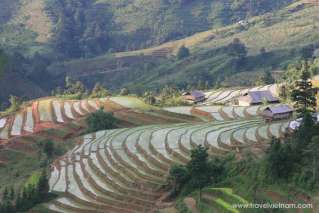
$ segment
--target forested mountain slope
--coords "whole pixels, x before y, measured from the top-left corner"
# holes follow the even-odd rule
[[[245,18],[263,14],[271,11],[275,11],[292,2],[293,0],[268,1],[264,0],[253,1],[249,0],[212,0],[191,1],[187,0],[172,1],[160,0],[80,0],[76,1],[64,0],[17,0],[11,1],[5,0],[0,2],[0,7],[5,11],[0,18],[0,34],[3,38],[0,44],[15,47],[23,45],[26,49],[33,48],[41,43],[52,51],[62,54],[66,57],[82,57],[100,54],[110,49],[120,51],[138,49],[160,44],[167,41],[188,36],[197,32],[234,23]]]
[[[79,79],[91,85],[96,81],[100,81],[110,88],[117,89],[125,86],[137,91],[142,91],[146,88],[155,90],[169,84],[183,88],[189,85],[197,85],[198,81],[207,82],[211,86],[217,85],[232,86],[248,85],[255,84],[257,78],[265,71],[284,70],[288,64],[294,63],[303,58],[305,50],[310,50],[310,55],[318,46],[319,38],[318,29],[319,9],[318,5],[305,4],[305,1],[299,1],[278,11],[260,16],[253,17],[242,23],[238,23],[198,33],[186,38],[169,42],[150,48],[133,51],[110,54],[89,59],[74,60],[63,63],[52,64],[47,70],[57,79],[66,74]],[[238,38],[246,46],[247,56],[241,61],[229,51],[229,44]],[[190,49],[190,56],[179,59],[175,56],[179,48],[183,45]]]
[[[138,92],[146,89],[156,89],[172,82],[181,88],[199,81],[208,81],[211,86],[234,81],[228,77],[238,73],[257,72],[274,69],[281,69],[298,58],[301,47],[317,41],[316,18],[318,13],[316,5],[301,4],[306,1],[288,0],[269,1],[265,0],[212,0],[191,1],[187,0],[170,1],[164,0],[83,0],[74,1],[66,0],[17,0],[11,1],[5,0],[0,2],[0,6],[5,12],[0,15],[0,48],[9,53],[15,63],[22,66],[15,67],[23,78],[38,85],[48,95],[53,88],[62,84],[65,76],[68,75],[81,80],[90,87],[97,81],[114,90],[126,86]],[[225,53],[225,47],[237,36],[248,46],[248,61],[242,67],[234,67],[235,61]],[[174,55],[183,44],[191,50],[191,56],[185,59],[177,60]],[[258,54],[262,46],[270,53],[263,64],[265,57]],[[236,84],[243,84],[240,80]],[[10,94],[3,94],[4,98]]]

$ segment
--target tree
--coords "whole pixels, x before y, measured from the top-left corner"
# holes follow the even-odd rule
[[[9,100],[10,104],[9,108],[6,109],[6,112],[9,113],[15,112],[19,110],[22,103],[22,101],[16,96],[10,95],[10,96]]]
[[[41,197],[41,200],[43,200],[47,199],[49,191],[49,185],[46,171],[44,170],[43,170],[39,179],[37,186],[37,192],[40,199]]]
[[[211,182],[211,177],[210,166],[208,161],[208,157],[207,148],[202,147],[204,146],[199,145],[197,148],[191,151],[191,159],[187,165],[187,169],[189,173],[190,177],[189,184],[194,188],[200,189],[199,190],[199,199],[201,199],[201,190]]]
[[[281,143],[279,139],[273,138],[271,142],[271,144],[268,150],[267,151],[266,158],[267,176],[272,180],[280,179],[284,179],[286,180],[288,178],[292,171],[292,165],[295,161],[292,161],[292,156],[293,158],[291,147],[289,144],[285,146]]]
[[[181,46],[178,51],[177,53],[177,57],[178,59],[182,59],[187,57],[191,54],[190,53],[189,49],[184,46]]]
[[[173,186],[174,190],[174,194],[178,193],[181,189],[182,186],[188,181],[189,177],[188,171],[186,167],[185,169],[185,166],[179,165],[173,165],[169,172],[169,180]]]
[[[311,175],[312,181],[311,179],[312,185],[313,185],[319,182],[318,174],[319,168],[319,154],[318,156],[319,150],[319,136],[315,136],[317,137],[312,138],[311,144],[310,142],[304,151],[303,152],[305,153],[303,153],[309,160],[306,161],[306,165],[310,165],[310,172],[313,174]]]
[[[78,98],[82,98],[82,96],[86,93],[86,89],[83,83],[79,81],[75,81],[73,80],[68,76],[66,76],[65,81],[65,88],[63,92],[62,93],[64,94],[58,94],[61,95],[74,95]]]
[[[300,126],[298,130],[295,134],[294,140],[296,148],[296,150],[298,150],[300,151],[305,149],[308,145],[312,139],[316,132],[316,130],[314,126],[315,125],[313,120],[312,117],[311,113],[307,112],[303,115],[303,118]],[[301,157],[301,154],[298,155]]]
[[[88,131],[91,132],[95,132],[100,130],[104,130],[114,128],[116,127],[117,120],[111,112],[104,112],[103,109],[100,109],[93,113],[92,113],[87,117],[86,122],[88,126]]]
[[[8,187],[5,187],[3,194],[3,200],[8,200],[9,198],[9,194]]]
[[[129,95],[130,91],[126,88],[122,88],[120,92],[121,97],[122,96],[126,96]]]
[[[303,47],[301,50],[301,55],[304,60],[305,60],[309,59],[313,57],[313,54],[315,49],[314,45],[310,45]]]
[[[55,147],[54,146],[54,142],[50,140],[46,140],[44,143],[43,151],[44,151],[48,158],[51,158],[53,156]]]
[[[260,77],[259,76],[256,82],[255,83],[256,86],[259,86],[267,84],[268,86],[268,84],[272,84],[275,83],[275,80],[272,75],[270,71],[268,71],[264,72]]]
[[[12,185],[10,189],[9,198],[10,200],[14,200],[15,197],[15,193],[14,188]]]
[[[302,67],[301,70],[302,74],[301,75],[301,79],[296,81],[295,84],[295,88],[292,92],[291,97],[292,95],[292,99],[295,103],[295,109],[296,107],[298,113],[303,114],[307,112],[312,112],[316,110],[316,100],[315,91],[312,87],[312,83],[310,79],[310,74],[308,68],[308,64],[309,63],[305,62]]]
[[[145,92],[143,95],[143,100],[147,103],[151,105],[155,104],[156,102],[155,96],[154,96],[152,92]]]
[[[111,95],[111,93],[99,83],[96,83],[89,97],[92,98],[101,98],[106,97]]]
[[[227,49],[228,55],[234,57],[242,59],[246,57],[247,55],[247,49],[244,43],[241,42],[240,39],[236,38],[228,45]]]

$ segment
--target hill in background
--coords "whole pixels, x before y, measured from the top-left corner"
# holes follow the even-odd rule
[[[62,85],[66,75],[84,82],[90,88],[98,81],[110,89],[115,90],[127,86],[134,92],[142,92],[146,89],[156,90],[168,84],[173,84],[181,88],[207,81],[209,86],[247,85],[251,84],[266,70],[280,70],[299,59],[303,48],[318,41],[318,32],[315,20],[318,19],[318,6],[305,4],[305,1],[282,0],[270,2],[265,0],[255,1],[242,0],[186,1],[171,1],[157,0],[148,1],[106,0],[92,1],[41,0],[21,1],[1,1],[0,7],[8,10],[0,19],[0,47],[10,54],[20,76],[41,88],[47,94],[56,87]],[[238,66],[238,62],[227,53],[227,45],[237,37],[248,47],[248,55],[245,62]],[[178,59],[174,56],[183,44],[190,49],[190,57]],[[267,56],[259,54],[262,47],[266,50]],[[252,76],[251,81],[246,81],[246,76]],[[4,94],[3,100],[10,94]],[[0,85],[6,89],[7,85]]]
[[[277,11],[260,16],[253,17],[243,22],[238,22],[234,24],[198,33],[186,38],[169,42],[150,48],[134,51],[109,54],[89,59],[72,60],[67,62],[52,64],[47,70],[58,78],[67,74],[83,81],[88,85],[92,86],[95,81],[102,81],[108,88],[118,89],[125,86],[137,91],[148,89],[156,90],[166,85],[173,85],[185,89],[188,85],[195,86],[200,82],[207,82],[211,86],[238,86],[255,84],[256,80],[266,71],[284,70],[288,64],[296,62],[304,57],[304,50],[318,47],[318,26],[316,21],[319,17],[319,6],[305,4],[303,0]],[[248,55],[242,62],[229,54],[228,45],[237,38],[246,45]],[[175,55],[181,46],[185,46],[190,49],[190,56],[179,60]]]

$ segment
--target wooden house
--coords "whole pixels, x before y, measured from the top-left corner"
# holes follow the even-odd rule
[[[283,119],[287,119],[291,117],[293,115],[293,111],[295,111],[288,105],[280,105],[276,106],[270,106],[266,108],[263,110],[262,115],[266,121],[279,120]]]
[[[279,101],[280,100],[276,97],[274,97],[270,91],[249,91],[242,96],[238,98],[238,105],[241,106],[245,106],[258,105],[264,103],[278,103]]]
[[[182,95],[184,99],[185,100],[189,102],[196,103],[205,101],[206,97],[204,93],[201,91],[196,90],[191,92],[186,92],[182,94]]]

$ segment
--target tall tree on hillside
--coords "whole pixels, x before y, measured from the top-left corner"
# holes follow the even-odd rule
[[[301,75],[301,79],[296,81],[295,84],[295,88],[292,92],[291,97],[292,95],[292,99],[295,103],[295,109],[296,107],[298,113],[303,114],[307,112],[311,112],[315,111],[316,107],[316,100],[315,91],[312,87],[312,83],[310,79],[309,67],[307,62],[305,62],[302,67],[301,70],[302,74]]]
[[[273,77],[271,72],[270,71],[266,71],[263,76],[263,80],[265,84],[271,84],[275,83],[275,79]]]
[[[227,49],[228,51],[228,55],[233,56],[231,57],[236,57],[241,59],[246,57],[247,55],[247,49],[244,43],[241,42],[240,39],[236,38],[228,45]]]
[[[311,178],[312,178],[311,182],[313,185],[319,182],[319,174],[318,176],[319,168],[319,154],[318,156],[319,150],[319,136],[317,136],[312,139],[312,141],[308,145],[304,151],[304,155],[306,156],[307,160],[306,165],[308,165],[309,170],[311,174]]]
[[[55,150],[54,146],[54,142],[50,140],[46,140],[43,142],[44,144],[43,150],[45,154],[46,154],[48,158],[51,158],[52,157],[54,153],[54,148]]]
[[[191,151],[191,159],[187,165],[188,173],[189,171],[190,179],[189,184],[193,187],[199,189],[199,199],[201,199],[201,194],[202,188],[208,185],[211,181],[211,174],[210,165],[208,159],[208,155],[207,148],[204,147],[200,145],[197,148]]]
[[[182,59],[187,57],[191,54],[190,53],[189,49],[184,46],[183,46],[181,47],[180,47],[178,51],[177,56],[178,59]]]
[[[313,57],[313,52],[314,54],[315,49],[314,45],[311,44],[311,45],[306,46],[301,49],[301,54],[303,59],[305,60],[309,59]]]
[[[270,71],[267,71],[263,73],[257,80],[255,84],[257,86],[265,85],[265,84],[267,85],[275,83],[275,80],[272,75]]]
[[[267,152],[266,158],[267,172],[267,176],[271,179],[273,180],[278,179],[287,179],[289,176],[292,170],[292,163],[295,163],[291,161],[293,157],[290,144],[285,145],[281,143],[279,139],[272,138],[271,146],[270,146]]]
[[[297,148],[295,149],[300,151],[305,149],[309,144],[311,142],[312,138],[315,134],[317,131],[315,127],[315,124],[313,120],[312,115],[308,112],[306,112],[303,117],[302,122],[298,130],[295,134],[294,140],[296,145],[294,146]],[[299,157],[301,157],[301,154],[299,154]]]

